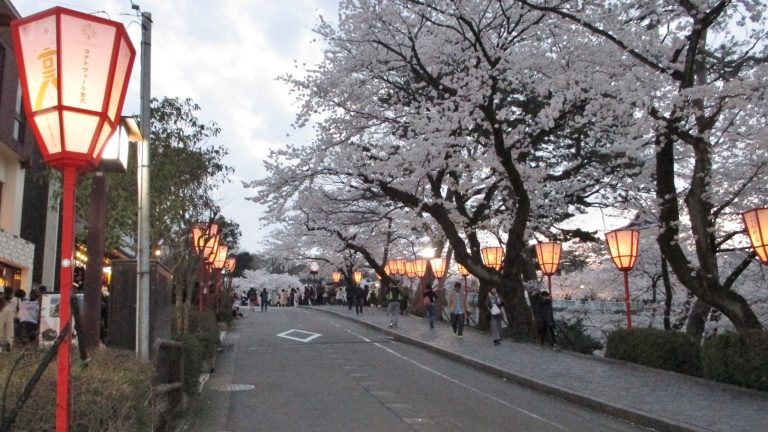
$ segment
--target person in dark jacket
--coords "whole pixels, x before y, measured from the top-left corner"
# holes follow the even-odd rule
[[[531,297],[531,305],[534,316],[541,345],[546,341],[551,346],[556,346],[555,325],[552,304],[552,299],[547,291],[542,291]]]
[[[365,300],[365,290],[361,286],[357,285],[354,289],[355,303],[355,310],[356,314],[362,314]]]

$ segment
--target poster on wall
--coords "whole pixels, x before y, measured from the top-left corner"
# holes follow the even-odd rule
[[[43,294],[42,299],[40,312],[39,333],[39,341],[41,346],[51,346],[59,334],[59,326],[60,294],[56,293],[50,294]],[[77,299],[81,312],[83,309],[83,293],[77,293],[74,295]],[[76,343],[75,331],[73,329],[73,343]]]

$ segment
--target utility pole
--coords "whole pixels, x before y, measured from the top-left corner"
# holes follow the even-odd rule
[[[150,213],[150,147],[151,119],[150,104],[151,100],[150,91],[151,63],[151,34],[152,18],[150,12],[142,12],[141,71],[141,110],[140,108],[142,141],[138,145],[138,222],[137,245],[137,292],[136,325],[136,352],[139,359],[148,362],[150,349],[149,332],[150,305],[149,301],[150,285]]]

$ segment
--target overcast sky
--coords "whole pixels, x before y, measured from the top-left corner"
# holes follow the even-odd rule
[[[315,35],[311,32],[320,14],[335,22],[338,0],[135,0],[141,9],[152,13],[152,75],[151,92],[153,97],[190,97],[203,108],[198,117],[204,121],[216,121],[223,131],[216,141],[230,149],[226,162],[236,169],[231,183],[222,188],[220,200],[224,216],[239,223],[243,233],[241,249],[255,252],[263,236],[258,219],[260,208],[244,198],[252,194],[241,186],[241,180],[250,181],[263,174],[262,161],[269,149],[288,143],[300,143],[311,139],[307,131],[298,134],[290,128],[295,108],[287,87],[274,79],[279,75],[296,70],[294,62],[313,64],[321,59],[321,45],[311,42]],[[130,0],[11,0],[21,15],[25,16],[56,6],[60,6],[88,13],[97,13],[125,24],[138,52],[140,45],[140,28]],[[138,55],[123,114],[139,114],[139,59]]]

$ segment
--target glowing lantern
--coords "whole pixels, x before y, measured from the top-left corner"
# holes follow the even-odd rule
[[[483,262],[486,266],[499,270],[501,269],[504,256],[504,252],[503,248],[499,247],[486,247],[481,249],[481,254]]]
[[[219,270],[223,269],[226,263],[227,259],[228,250],[228,246],[221,243],[218,247],[217,251],[211,264],[213,268]]]
[[[339,283],[341,279],[342,275],[340,272],[333,272],[332,275],[332,281],[335,283]]]
[[[756,253],[757,257],[762,264],[768,265],[768,208],[760,208],[747,211],[742,214],[743,221],[753,249]]]
[[[318,274],[319,270],[319,266],[318,263],[313,261],[314,262],[311,262],[309,266],[310,274],[314,274],[312,275]]]
[[[359,284],[362,280],[362,273],[361,271],[358,271],[354,272],[354,280],[356,284]]]
[[[404,259],[398,259],[394,260],[395,265],[394,274],[397,275],[404,275],[405,273],[405,264],[406,260]]]
[[[628,273],[634,266],[638,255],[639,241],[639,231],[632,229],[610,231],[605,234],[607,245],[613,261],[616,267],[624,273],[625,297],[625,304],[627,324],[627,329],[632,329],[631,310],[630,297],[628,281]]]
[[[437,279],[440,279],[444,277],[446,273],[445,259],[441,258],[431,258],[430,263],[431,267],[434,274]]]
[[[413,260],[408,260],[404,262],[405,270],[404,275],[410,279],[412,279],[416,277],[416,275],[415,264]]]
[[[233,273],[235,269],[236,265],[236,258],[233,256],[231,256],[226,259],[224,267],[226,269],[227,273]]]
[[[548,289],[551,297],[551,276],[556,273],[560,263],[562,248],[562,244],[557,242],[541,242],[536,245],[537,260],[542,273],[548,278]]]
[[[470,273],[468,269],[462,265],[457,263],[457,266],[459,274],[463,277],[466,278],[468,277]]]
[[[413,261],[415,276],[421,278],[425,276],[427,265],[428,260],[424,259],[415,259]]]

